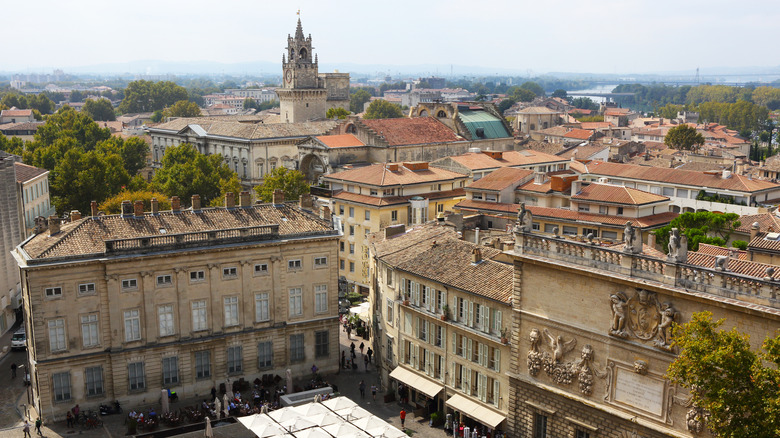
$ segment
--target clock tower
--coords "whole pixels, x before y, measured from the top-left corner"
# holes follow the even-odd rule
[[[286,51],[282,58],[282,86],[276,90],[280,100],[280,113],[281,121],[287,123],[295,123],[315,119],[324,118],[328,109],[334,107],[349,109],[349,74],[331,73],[320,75],[318,71],[318,59],[313,53],[312,40],[311,35],[304,37],[301,22],[299,17],[294,37],[289,35]]]

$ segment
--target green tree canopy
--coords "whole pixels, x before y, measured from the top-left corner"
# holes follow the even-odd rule
[[[96,121],[112,121],[116,120],[116,115],[113,107],[111,103],[108,99],[101,99],[94,100],[87,98],[81,111]]]
[[[591,99],[587,97],[576,97],[571,100],[571,104],[576,108],[593,110],[594,111],[599,109],[599,105]]]
[[[350,95],[350,111],[355,114],[363,113],[364,109],[364,104],[370,100],[372,96],[366,89],[361,88],[356,91]]]
[[[130,181],[130,177],[122,164],[122,159],[118,154],[112,153],[106,155],[95,150],[85,152],[78,148],[72,148],[58,161],[52,172],[51,185],[52,198],[59,214],[66,212],[71,209],[77,209],[82,212],[90,211],[90,201],[95,200],[99,202],[121,191]]]
[[[193,194],[199,194],[204,205],[208,205],[212,200],[221,196],[223,192],[223,186],[232,180],[235,174],[223,161],[222,156],[218,154],[208,155],[201,154],[190,143],[183,143],[178,146],[171,147],[166,150],[162,160],[162,166],[155,174],[152,181],[152,189],[164,193],[167,197],[179,196],[183,203],[187,203]]]
[[[663,118],[672,119],[677,118],[678,113],[685,110],[685,105],[678,105],[669,103],[662,107],[658,108],[658,116]]]
[[[556,89],[551,95],[551,97],[556,98],[566,99],[568,95],[567,94],[566,90],[562,89]]]
[[[517,102],[531,102],[537,95],[532,91],[525,88],[517,87],[512,87],[507,90],[507,94],[509,98]]]
[[[371,103],[366,110],[364,117],[366,119],[375,119],[398,118],[403,118],[403,112],[400,106],[396,105],[383,99],[378,99],[371,102]]]
[[[188,99],[188,93],[186,89],[170,81],[165,81],[157,82],[142,80],[137,80],[129,83],[127,87],[124,91],[125,96],[118,108],[121,113],[152,112],[157,110],[161,110],[179,101]]]
[[[264,177],[263,184],[255,187],[256,192],[260,200],[264,202],[271,202],[274,190],[279,189],[284,191],[285,200],[297,200],[302,194],[309,193],[310,187],[306,182],[305,175],[301,172],[297,170],[290,170],[284,167],[280,167],[275,169]]]
[[[738,214],[732,213],[715,213],[703,211],[701,212],[686,212],[673,219],[670,224],[655,231],[656,241],[662,248],[666,248],[669,241],[669,234],[672,228],[677,228],[688,238],[688,250],[697,251],[700,243],[704,243],[719,246],[725,246],[731,234],[737,228],[741,225]]]
[[[350,113],[350,112],[341,107],[337,107],[335,108],[329,108],[326,113],[326,117],[330,119],[345,119]]]
[[[690,150],[695,151],[704,144],[705,140],[702,134],[697,132],[696,129],[686,124],[681,124],[670,129],[664,138],[664,143],[671,148],[681,150]]]
[[[201,115],[201,109],[196,103],[185,100],[181,100],[168,107],[163,111],[163,117],[196,117]]]
[[[508,98],[501,100],[498,105],[498,111],[503,114],[504,112],[505,111],[511,107],[516,103],[514,99]]]
[[[706,424],[714,436],[720,438],[764,438],[777,437],[780,433],[780,336],[778,331],[774,337],[767,337],[758,351],[752,350],[748,335],[738,332],[735,327],[729,331],[722,329],[723,319],[713,322],[711,312],[694,313],[690,322],[673,326],[673,345],[680,349],[679,354],[667,371],[667,377],[673,383],[689,389],[691,393],[693,406],[702,409],[701,418],[706,418]]]
[[[0,101],[0,106],[7,108],[15,107],[19,109],[32,109],[37,111],[42,114],[50,114],[53,112],[55,105],[49,97],[43,93],[36,95],[25,95],[14,93],[9,93],[4,95]]]
[[[543,97],[546,95],[544,90],[538,83],[531,81],[525,81],[519,88],[533,92],[536,96]]]
[[[127,200],[133,202],[140,200],[144,202],[144,211],[151,211],[151,199],[155,197],[158,201],[158,207],[159,211],[171,210],[171,205],[170,200],[162,193],[145,190],[123,190],[117,194],[108,198],[99,205],[99,210],[107,214],[117,214],[121,213],[121,202]]]

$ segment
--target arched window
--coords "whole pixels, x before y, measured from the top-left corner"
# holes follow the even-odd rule
[[[353,134],[357,133],[356,132],[356,128],[354,124],[348,124],[346,128],[346,133]]]
[[[301,48],[299,54],[299,59],[303,60],[307,59],[307,52],[306,48]]]
[[[548,122],[544,122],[543,125],[543,129],[547,129],[548,127]]]
[[[439,112],[438,110],[437,117],[440,118],[446,118],[447,116],[446,112],[444,110],[440,110]]]
[[[427,110],[424,110],[424,109],[419,112],[419,117],[427,117],[428,115],[428,114]]]
[[[534,131],[535,129],[535,124],[531,124],[530,127],[530,131]]]

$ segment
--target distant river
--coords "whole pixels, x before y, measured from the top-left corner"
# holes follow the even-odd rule
[[[577,97],[588,97],[595,102],[602,102],[606,100],[605,98],[596,96],[586,95],[589,93],[610,93],[618,84],[611,85],[600,85],[592,88],[581,90],[571,90],[572,93],[587,93],[583,96],[578,95]]]

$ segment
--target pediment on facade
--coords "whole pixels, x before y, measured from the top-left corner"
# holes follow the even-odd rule
[[[192,135],[198,137],[206,137],[208,133],[204,128],[199,125],[195,124],[190,124],[178,131],[177,134],[182,135]]]

